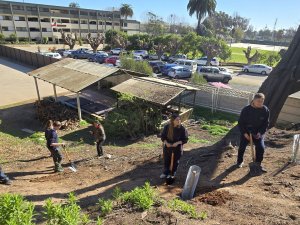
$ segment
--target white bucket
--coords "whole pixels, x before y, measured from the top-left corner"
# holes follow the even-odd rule
[[[193,198],[195,190],[197,186],[200,175],[201,169],[199,166],[194,165],[190,167],[188,172],[184,187],[183,186],[182,196],[181,196],[183,200],[188,200]]]
[[[294,139],[291,158],[291,163],[300,164],[300,136],[299,134],[295,134],[297,135],[294,135]]]

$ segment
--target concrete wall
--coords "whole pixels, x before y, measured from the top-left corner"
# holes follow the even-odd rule
[[[292,97],[289,97],[285,103],[285,104],[282,109],[278,119],[278,122],[283,123],[300,123],[300,99]]]

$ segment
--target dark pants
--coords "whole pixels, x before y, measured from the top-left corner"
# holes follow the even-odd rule
[[[166,175],[170,175],[175,176],[179,163],[180,157],[181,159],[182,151],[182,146],[180,145],[176,147],[167,148],[165,145],[163,149],[164,161],[164,174]],[[170,170],[171,161],[172,157],[172,153],[174,153],[173,169],[172,167]]]
[[[2,169],[0,165],[0,182],[4,182],[9,180],[8,176],[6,175],[5,174]]]
[[[98,144],[96,144],[97,152],[98,156],[102,156],[103,154],[103,147],[102,146],[105,140],[101,140],[103,141],[99,141],[95,142]]]
[[[255,146],[256,158],[256,162],[260,163],[263,161],[263,157],[265,149],[264,141],[264,137],[257,139],[253,138],[253,143]],[[237,163],[241,163],[243,162],[243,158],[245,151],[246,148],[249,143],[249,141],[243,136],[245,135],[241,135],[239,148],[238,151],[238,156]]]
[[[57,149],[58,150],[49,149],[52,155],[53,161],[56,166],[57,164],[60,165],[62,161],[63,157],[61,151]]]

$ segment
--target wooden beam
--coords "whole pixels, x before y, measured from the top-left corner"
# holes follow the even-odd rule
[[[56,85],[54,83],[53,86],[54,94],[55,102],[57,102],[57,98]]]
[[[193,108],[195,108],[195,104],[197,91],[194,91],[194,95],[193,104]]]
[[[179,105],[178,112],[180,115],[181,105],[182,96],[180,92],[179,99]]]
[[[80,97],[79,92],[77,92],[77,103],[78,115],[80,122],[82,120],[81,109],[80,104],[80,100],[79,95]]]
[[[38,86],[37,79],[38,78],[34,77],[36,89],[38,98],[38,101],[42,100],[40,99],[40,95]]]

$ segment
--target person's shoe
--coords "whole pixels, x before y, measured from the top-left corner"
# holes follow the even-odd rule
[[[6,179],[4,182],[5,185],[11,185],[12,183],[13,182],[9,179]]]
[[[242,168],[244,163],[242,161],[241,163],[237,163],[236,165],[238,168]]]
[[[160,175],[160,179],[164,179],[168,176],[167,175],[163,173]]]
[[[260,166],[261,172],[263,173],[267,173],[267,171],[264,167]]]
[[[60,164],[56,164],[55,167],[55,172],[63,172],[64,170]]]

